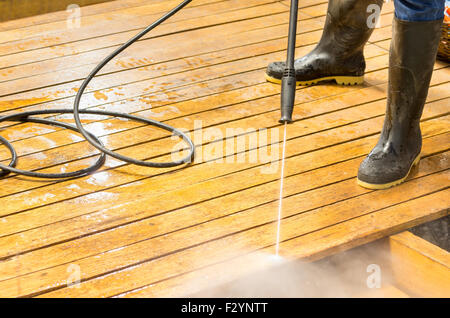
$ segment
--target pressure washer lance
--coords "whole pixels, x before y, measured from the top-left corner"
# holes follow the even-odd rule
[[[286,66],[283,75],[281,83],[281,117],[279,121],[281,123],[291,123],[295,99],[296,85],[296,80],[294,63],[295,57],[296,36],[297,30],[298,2],[298,0],[291,0],[290,9],[290,16],[289,27],[288,42]]]

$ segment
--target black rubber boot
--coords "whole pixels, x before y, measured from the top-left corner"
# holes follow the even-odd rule
[[[317,46],[307,55],[295,61],[295,65],[297,85],[308,85],[315,84],[322,81],[335,81],[339,84],[346,85],[351,85],[362,84],[364,80],[365,62],[363,54],[364,46],[374,29],[368,26],[371,21],[371,15],[373,12],[369,6],[378,5],[381,10],[383,0],[330,0],[328,6],[327,15],[322,36]],[[274,62],[268,65],[266,72],[266,80],[280,85],[285,66],[285,62]]]
[[[390,51],[389,80],[387,106],[384,124],[378,143],[362,163],[359,168],[358,177],[358,184],[364,187],[372,189],[384,189],[397,185],[406,179],[413,166],[419,162],[422,143],[422,138],[420,128],[420,120],[426,99],[436,57],[443,20],[419,22],[402,21],[394,18],[393,25],[393,33]]]

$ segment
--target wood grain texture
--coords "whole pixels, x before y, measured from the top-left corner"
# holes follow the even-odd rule
[[[64,0],[55,1],[43,0],[33,1],[27,0],[5,0],[0,3],[0,22],[43,14],[58,11],[65,10],[68,6],[72,4],[76,4],[80,6],[84,6],[101,3],[102,2],[111,1],[109,0],[76,0],[78,1]]]
[[[448,298],[450,295],[450,253],[434,245],[415,235],[407,231],[393,236],[389,237],[390,250],[392,257],[392,268],[396,282],[400,286],[411,294],[420,297],[431,297]]]

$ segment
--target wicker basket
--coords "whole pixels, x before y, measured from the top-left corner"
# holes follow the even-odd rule
[[[450,23],[447,18],[446,20],[445,18],[442,28],[442,32],[440,41],[438,49],[438,58],[446,61],[450,61],[450,35],[449,37],[450,29]]]

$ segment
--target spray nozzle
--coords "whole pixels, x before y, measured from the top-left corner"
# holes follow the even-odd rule
[[[282,79],[281,86],[281,117],[279,121],[281,123],[292,123],[292,116],[294,105],[296,88],[296,84],[295,69],[286,68]]]
[[[281,123],[291,123],[295,99],[296,84],[296,80],[294,62],[295,51],[296,41],[297,21],[298,11],[298,0],[291,0],[288,42],[287,56],[286,63],[286,67],[284,71],[281,83],[281,117],[279,121]]]

